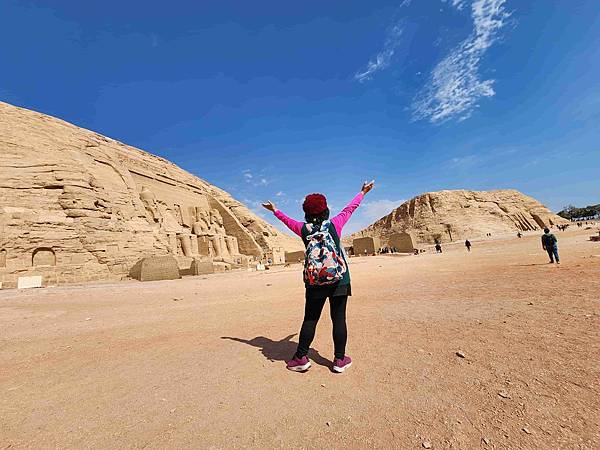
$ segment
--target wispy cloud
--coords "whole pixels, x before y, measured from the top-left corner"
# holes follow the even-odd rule
[[[269,185],[270,181],[262,174],[257,175],[253,174],[250,169],[245,169],[242,173],[244,179],[247,183],[251,184],[256,187],[265,186]]]
[[[456,9],[462,10],[467,2],[467,0],[441,0],[445,3],[451,3],[453,7],[458,8]]]
[[[396,48],[400,42],[400,39],[403,31],[400,22],[398,22],[387,31],[386,39],[383,46],[382,50],[371,59],[363,70],[358,72],[354,75],[354,79],[361,83],[366,81],[372,79],[373,75],[378,72],[387,68],[390,64]],[[406,6],[411,3],[405,0],[399,7]]]
[[[474,167],[480,165],[485,158],[481,155],[477,154],[464,155],[466,156],[455,157],[450,160],[450,167],[454,169],[465,169]]]
[[[497,167],[500,164],[504,164],[512,160],[519,151],[519,149],[514,147],[507,148],[503,148],[490,150],[486,152],[480,152],[454,156],[443,165],[452,170],[470,170],[474,168],[493,165]]]
[[[255,214],[261,217],[261,218],[265,218],[266,216],[265,212],[266,210],[262,207],[262,203],[259,201],[247,198],[242,198],[242,203],[250,210]]]
[[[506,0],[473,0],[471,6],[471,13],[474,29],[470,36],[451,51],[432,71],[429,82],[422,92],[415,97],[412,107],[413,111],[413,119],[418,120],[426,119],[433,123],[440,123],[451,119],[464,120],[470,117],[478,102],[483,97],[490,97],[496,94],[493,88],[494,80],[481,80],[479,74],[479,68],[484,55],[497,39],[497,32],[506,24],[509,14],[504,7]],[[464,6],[467,0],[452,0],[452,5],[460,9]]]

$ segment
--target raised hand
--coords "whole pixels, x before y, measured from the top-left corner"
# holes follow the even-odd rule
[[[272,212],[278,211],[274,204],[270,201],[267,202],[263,203],[262,202],[262,206],[266,209]]]
[[[364,182],[361,190],[363,194],[367,194],[374,186],[374,180],[373,180],[369,182]]]

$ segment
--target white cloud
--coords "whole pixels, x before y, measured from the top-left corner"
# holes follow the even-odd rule
[[[281,191],[280,191],[275,194],[277,197],[281,197],[286,196],[285,192]]]
[[[377,55],[368,62],[364,70],[358,72],[354,75],[354,79],[362,83],[363,82],[371,79],[375,73],[380,71],[388,67],[399,43],[402,33],[402,29],[399,23],[389,28],[383,48]],[[408,6],[409,2],[404,1],[400,6]]]
[[[469,118],[475,108],[479,99],[495,95],[493,87],[494,80],[481,80],[479,76],[479,69],[481,61],[485,53],[494,43],[497,39],[497,32],[505,25],[509,15],[503,6],[506,0],[473,0],[471,7],[471,13],[474,29],[470,36],[451,51],[432,71],[429,82],[423,91],[416,96],[413,102],[413,119],[418,120],[426,119],[433,123],[440,123],[455,118],[461,121]],[[465,2],[461,0],[452,0],[453,5],[460,9]]]
[[[451,2],[452,6],[460,10],[462,10],[467,2],[466,0],[441,0],[445,3]]]
[[[242,172],[243,174],[243,176],[246,182],[249,183],[252,181],[253,177],[253,175],[249,169],[247,169]]]

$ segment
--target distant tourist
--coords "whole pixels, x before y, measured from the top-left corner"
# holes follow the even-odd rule
[[[468,239],[465,241],[465,245],[468,251],[470,252],[471,248],[472,245]]]
[[[278,210],[272,202],[263,203],[263,207],[273,212],[288,228],[302,239],[306,248],[304,276],[306,290],[304,319],[301,328],[297,350],[286,366],[290,370],[300,372],[308,370],[311,364],[307,356],[311,344],[315,336],[316,326],[327,298],[329,298],[331,318],[333,324],[334,358],[333,371],[342,373],[352,365],[352,359],[344,353],[347,341],[346,310],[347,300],[351,293],[350,276],[341,241],[342,230],[367,193],[374,187],[374,181],[364,183],[361,190],[341,212],[330,220],[330,213],[325,196],[321,194],[311,194],[306,196],[303,205],[306,222],[295,221]]]
[[[554,263],[556,259],[556,264],[560,264],[559,259],[557,242],[557,238],[552,234],[548,228],[544,228],[544,233],[541,238],[542,248],[547,252],[550,259],[550,264]]]
[[[442,247],[440,243],[438,241],[435,245],[436,252],[438,253],[442,253],[443,251],[442,252]]]
[[[521,232],[518,232],[517,235],[518,238],[522,238],[522,236]]]

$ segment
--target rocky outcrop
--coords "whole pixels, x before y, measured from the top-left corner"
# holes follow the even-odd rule
[[[224,191],[185,171],[167,160],[49,116],[0,102],[0,281],[6,286],[16,285],[16,277],[24,275],[44,275],[45,285],[94,280],[124,278],[141,257],[171,255],[180,259],[202,257],[231,264],[253,258],[258,259],[276,247],[291,251],[302,248],[299,241],[282,233],[255,215]]]
[[[515,190],[470,191],[466,190],[444,190],[419,195],[401,205],[386,216],[380,219],[370,226],[350,236],[345,240],[348,245],[357,237],[371,236],[380,238],[383,245],[387,245],[388,238],[396,232],[409,232],[418,243],[446,242],[483,237],[488,233],[497,234],[512,232],[535,230],[548,226],[569,223],[551,211],[535,199]]]

